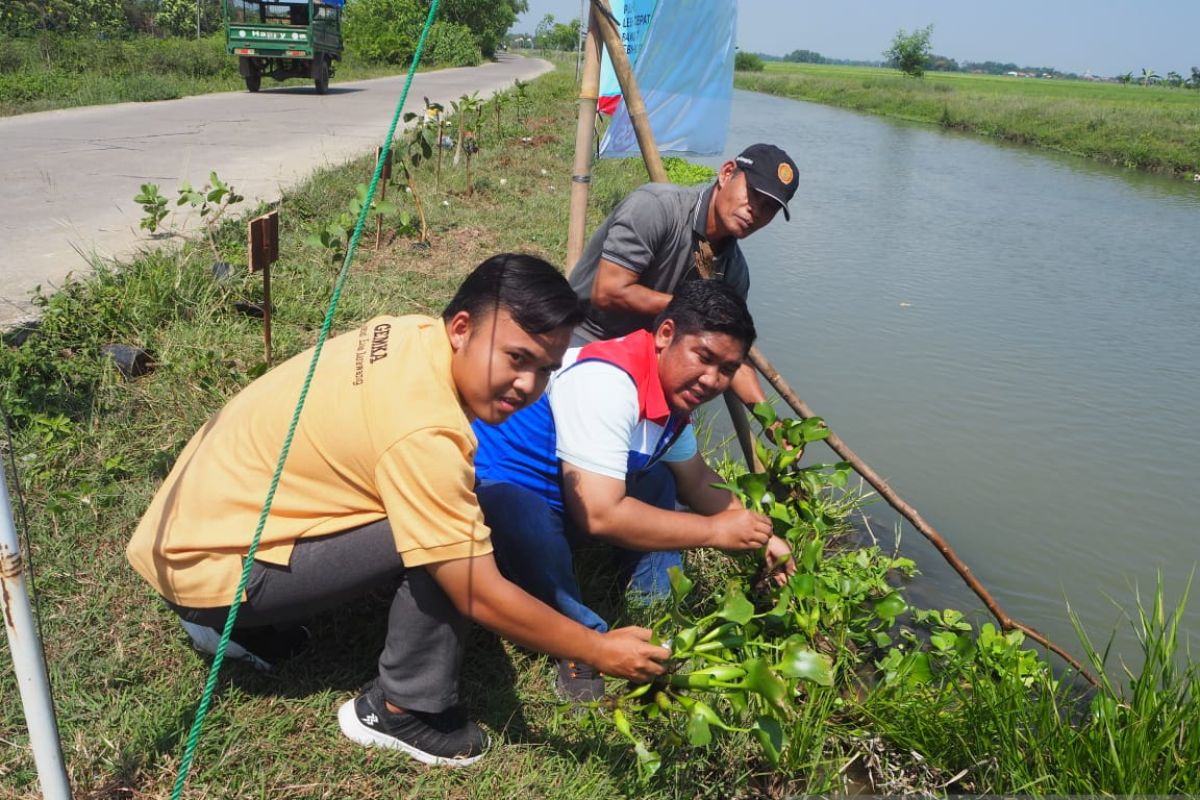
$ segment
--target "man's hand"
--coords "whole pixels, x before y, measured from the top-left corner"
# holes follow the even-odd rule
[[[708,518],[711,529],[710,546],[725,550],[747,550],[760,548],[766,545],[772,533],[772,524],[767,516],[742,508],[731,508]]]
[[[771,535],[764,550],[764,558],[767,571],[775,582],[781,586],[787,582],[788,578],[796,572],[796,564],[791,555],[790,547],[785,540],[777,536]]]
[[[659,663],[669,657],[670,650],[650,643],[651,630],[639,627],[623,627],[603,634],[595,656],[593,665],[604,674],[637,682],[647,682],[664,673],[664,667]]]

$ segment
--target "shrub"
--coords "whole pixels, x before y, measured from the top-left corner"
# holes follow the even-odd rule
[[[740,71],[762,72],[764,68],[764,63],[761,57],[753,53],[738,51],[735,57],[735,70]]]
[[[470,29],[461,24],[439,20],[431,27],[423,59],[426,63],[441,66],[476,66],[482,61],[482,54]]]
[[[409,60],[414,52],[418,36],[424,21],[424,12],[414,0],[357,0],[345,7],[343,27],[345,45],[350,54],[365,61],[399,64]]]

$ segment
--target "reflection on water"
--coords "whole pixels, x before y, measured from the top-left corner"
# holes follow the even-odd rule
[[[1008,611],[1068,646],[1075,642],[1063,605],[1066,598],[1095,637],[1104,640],[1133,598],[1132,586],[1151,591],[1158,570],[1166,577],[1169,598],[1178,597],[1200,556],[1200,529],[1192,495],[1200,482],[1200,368],[1200,186],[803,102],[737,92],[727,156],[754,141],[774,141],[794,156],[802,179],[789,222],[779,220],[744,243],[753,276],[751,299],[764,351],[810,405],[946,537]],[[970,602],[938,558],[910,528],[904,538],[952,603]],[[1193,610],[1191,632],[1200,634],[1200,614]]]

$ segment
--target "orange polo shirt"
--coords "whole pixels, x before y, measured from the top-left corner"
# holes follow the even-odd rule
[[[388,518],[404,565],[411,567],[491,553],[490,537],[475,495],[473,459],[477,443],[451,375],[451,348],[442,321],[424,316],[378,317],[351,332],[330,339],[323,349],[255,559],[284,566],[297,540],[339,532]],[[309,349],[262,376],[237,394],[188,443],[150,505],[126,550],[132,566],[163,596],[179,605],[200,608],[230,605],[312,353]]]

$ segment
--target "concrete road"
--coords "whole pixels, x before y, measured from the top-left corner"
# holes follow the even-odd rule
[[[89,270],[89,257],[122,258],[150,242],[138,226],[143,212],[133,200],[143,182],[157,183],[173,208],[177,188],[183,178],[201,187],[213,169],[249,201],[272,200],[320,166],[339,164],[381,145],[405,79],[401,77],[333,84],[326,96],[318,96],[311,86],[271,88],[265,80],[263,91],[213,94],[153,103],[132,103],[44,112],[0,119],[0,327],[31,315],[30,294],[36,285],[57,286],[69,273]],[[484,96],[552,69],[546,61],[504,55],[497,63],[416,75],[404,110],[422,110],[424,97],[445,104],[475,90]]]

